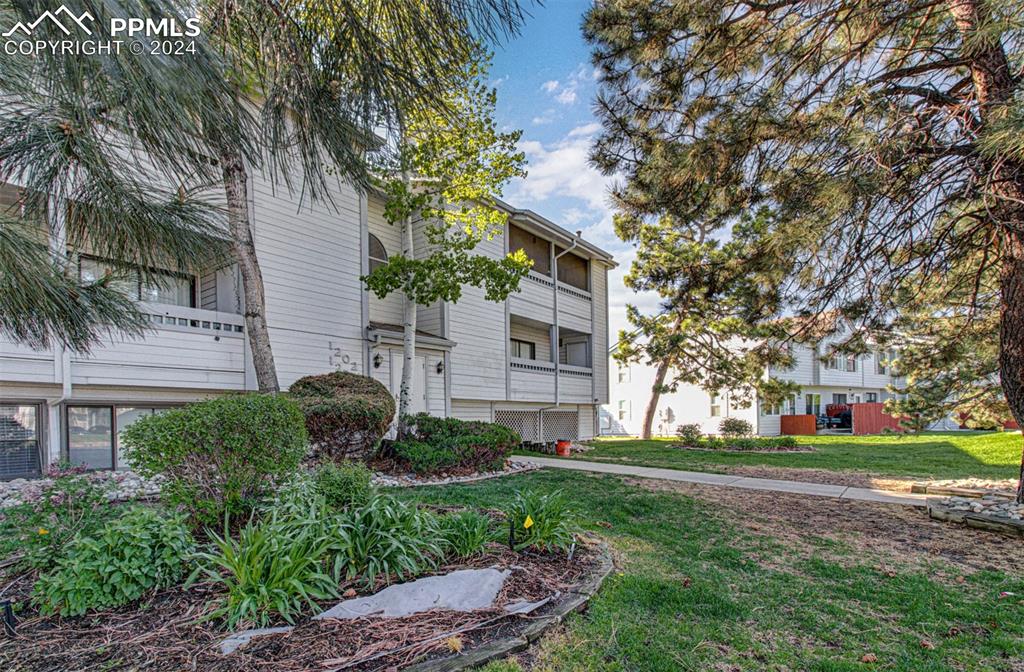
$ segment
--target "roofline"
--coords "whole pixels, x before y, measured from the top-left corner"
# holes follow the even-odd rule
[[[558,225],[546,218],[531,210],[516,208],[503,200],[495,198],[494,201],[497,207],[507,212],[511,219],[521,218],[543,229],[554,236],[562,239],[567,245],[576,240],[577,247],[587,251],[594,257],[598,258],[614,268],[618,266],[611,254]]]

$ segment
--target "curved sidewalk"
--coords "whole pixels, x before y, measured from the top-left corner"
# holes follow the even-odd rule
[[[732,475],[687,471],[631,465],[612,464],[579,460],[513,455],[511,459],[518,462],[531,462],[547,467],[657,479],[749,489],[775,491],[814,496],[821,496],[847,500],[926,507],[927,495],[891,492],[885,490],[783,480],[742,477]]]

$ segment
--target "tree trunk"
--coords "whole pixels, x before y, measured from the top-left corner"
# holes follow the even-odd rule
[[[1011,411],[1020,426],[1024,427],[1024,232],[1008,234],[1002,256],[1001,287],[1000,354],[999,358],[1001,385]],[[1022,451],[1022,462],[1016,494],[1017,502],[1024,503],[1024,451]]]
[[[403,363],[399,399],[399,406],[398,439],[404,439],[408,433],[408,426],[407,422],[411,399],[415,358],[417,318],[417,307],[415,302],[406,291],[403,295]],[[402,221],[402,255],[408,259],[414,258],[414,245],[412,217],[407,215]],[[410,181],[406,174],[405,178],[407,189]]]
[[[1000,351],[999,360],[1001,385],[1013,417],[1024,427],[1024,205],[1024,163],[1006,156],[1002,161],[983,160],[988,174],[981,176],[989,186],[989,207],[999,240],[1001,305],[1000,314]],[[977,33],[989,20],[989,7],[980,0],[949,0],[949,10],[964,41],[963,55],[969,62],[973,84],[983,126],[991,120],[992,112],[1008,102],[1013,95],[1015,83],[1004,48],[997,36],[978,40]],[[1016,496],[1018,502],[1024,503],[1024,449]]]
[[[652,436],[652,428],[654,417],[656,413],[661,394],[661,391],[670,366],[669,360],[666,358],[659,363],[648,403],[645,409],[641,437],[643,439],[650,439]]]
[[[279,392],[279,386],[266,319],[264,284],[255,248],[250,222],[246,167],[240,154],[232,148],[222,147],[220,157],[228,211],[228,222],[234,256],[240,269],[245,307],[245,320],[258,386],[261,392]]]

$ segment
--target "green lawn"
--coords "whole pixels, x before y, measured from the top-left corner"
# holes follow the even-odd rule
[[[520,487],[569,492],[583,515],[585,527],[607,538],[615,550],[621,572],[611,575],[584,615],[572,616],[562,631],[547,635],[535,649],[532,669],[541,671],[756,670],[800,670],[836,672],[849,670],[962,671],[1019,671],[1024,652],[1024,576],[995,570],[969,571],[947,565],[924,551],[911,560],[903,553],[884,558],[813,530],[799,531],[802,541],[798,550],[768,534],[737,528],[722,507],[674,492],[650,492],[615,477],[548,471],[466,485],[404,490],[399,496],[426,502],[499,507]],[[487,672],[519,671],[515,661],[492,664]]]
[[[699,471],[722,472],[733,466],[746,465],[852,471],[899,477],[919,477],[946,479],[974,477],[1015,479],[1019,473],[1022,445],[1021,432],[928,432],[917,435],[899,436],[845,436],[829,435],[796,437],[800,443],[814,446],[817,451],[808,453],[750,453],[683,450],[674,447],[675,439],[601,439],[595,442],[595,449],[570,459],[619,463]]]

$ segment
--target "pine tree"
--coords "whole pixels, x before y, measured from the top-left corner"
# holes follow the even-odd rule
[[[788,269],[780,252],[758,246],[773,217],[766,208],[753,217],[744,217],[732,229],[727,243],[714,238],[710,229],[684,224],[667,215],[652,221],[620,213],[615,220],[618,237],[637,245],[637,256],[624,284],[636,292],[656,292],[662,300],[658,313],[644,316],[635,306],[627,306],[627,317],[632,330],[620,332],[616,357],[624,363],[642,361],[657,368],[643,420],[641,438],[650,438],[660,395],[677,389],[680,384],[697,384],[715,395],[727,390],[735,406],[749,406],[755,392],[767,403],[773,403],[795,392],[794,386],[764,377],[765,367],[792,365],[792,357],[783,347],[793,326],[787,320],[770,320],[779,312],[780,300],[775,288]]]
[[[816,314],[838,309],[854,327],[849,346],[865,344],[867,333],[888,329],[916,279],[943,278],[950,268],[979,281],[990,272],[999,298],[988,302],[972,291],[955,311],[964,324],[998,324],[998,382],[1017,422],[1024,420],[1024,93],[1021,88],[1024,35],[1024,9],[1017,0],[866,0],[856,3],[785,0],[768,3],[695,0],[691,2],[607,0],[589,11],[583,28],[602,74],[603,90],[596,104],[605,127],[591,157],[603,170],[625,174],[619,205],[637,216],[670,216],[721,231],[742,214],[767,204],[777,217],[761,244],[791,246],[793,266],[780,287],[790,310]],[[1024,501],[1024,460],[1018,498]]]

